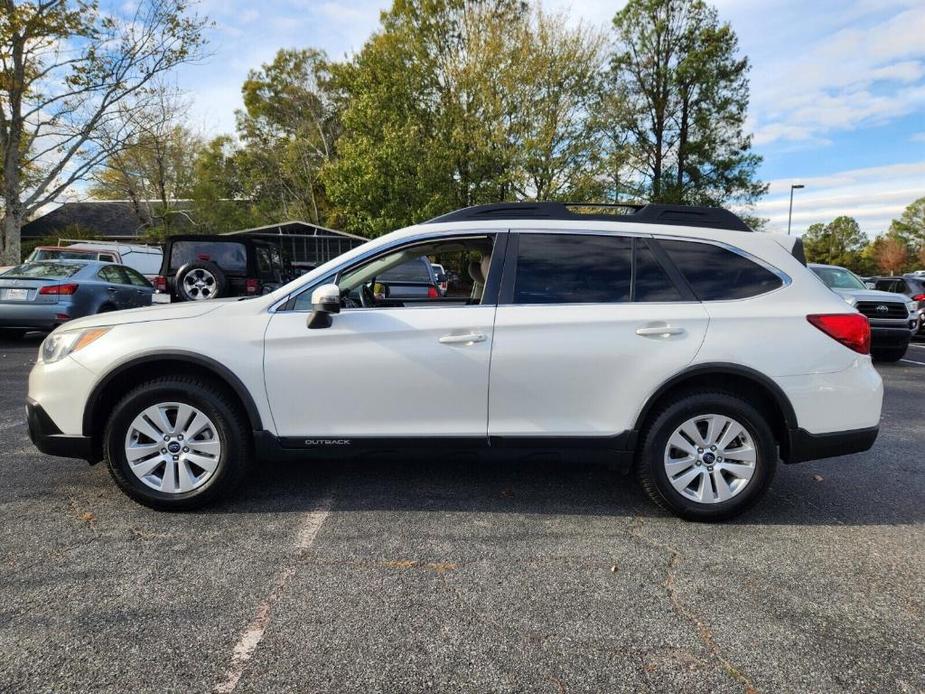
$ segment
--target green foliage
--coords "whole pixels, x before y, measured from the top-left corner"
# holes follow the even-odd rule
[[[806,256],[808,262],[837,265],[857,271],[861,268],[862,254],[868,242],[855,219],[847,216],[840,216],[828,224],[817,223],[810,226],[802,237]]]
[[[194,229],[205,233],[220,233],[257,226],[270,220],[261,215],[252,201],[249,180],[249,173],[245,167],[243,151],[237,148],[231,136],[219,136],[210,141],[200,150],[194,166],[194,184],[191,191],[192,203],[191,215],[195,222]]]
[[[71,224],[62,229],[59,233],[43,237],[37,240],[33,240],[27,241],[22,244],[22,257],[25,258],[38,246],[57,246],[60,239],[87,240],[98,240],[102,237],[99,231],[77,224]]]
[[[420,2],[397,0],[383,16],[381,31],[373,35],[353,61],[332,69],[343,110],[337,156],[325,167],[324,180],[329,197],[347,229],[373,235],[459,207],[496,201],[527,198],[541,199],[593,195],[598,188],[597,136],[590,130],[592,106],[599,93],[602,38],[589,30],[568,28],[562,19],[531,11],[522,2]]]
[[[334,156],[334,144],[339,131],[339,115],[330,86],[331,78],[328,60],[323,52],[311,49],[279,51],[273,61],[250,73],[242,88],[245,110],[237,112],[237,129],[243,145],[240,155],[240,166],[247,174],[247,186],[251,198],[262,212],[283,219],[300,219],[320,223],[328,214],[328,205],[321,177],[322,167]]]
[[[101,11],[96,0],[59,0],[47,2],[19,2],[0,0],[0,154],[2,158],[2,257],[7,263],[20,260],[20,229],[24,220],[42,206],[55,200],[74,183],[85,180],[108,156],[134,137],[133,118],[148,102],[154,80],[178,65],[195,59],[201,54],[205,21],[190,10],[188,0],[140,0],[128,11]]]
[[[916,249],[925,247],[925,196],[909,204],[904,210],[899,219],[892,220],[888,233],[894,235],[899,238],[910,247]]]
[[[720,23],[716,9],[699,0],[632,0],[613,18],[618,40],[610,71],[613,86],[625,96],[612,115],[626,134],[626,140],[614,154],[624,161],[631,187],[653,201],[705,205],[723,205],[733,201],[749,205],[766,192],[768,186],[755,178],[762,158],[751,151],[751,137],[745,130],[749,91],[747,58],[739,56],[738,39],[729,24]]]

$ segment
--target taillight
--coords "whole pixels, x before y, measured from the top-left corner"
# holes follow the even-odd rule
[[[427,292],[428,299],[429,298],[438,298],[439,296],[437,289],[433,286],[429,286]]]
[[[165,276],[155,276],[153,282],[154,287],[156,291],[165,292],[167,291],[167,280]]]
[[[849,348],[861,354],[869,354],[871,337],[870,326],[868,318],[860,314],[816,314],[807,316],[807,320],[818,329]]]
[[[918,294],[911,297],[913,301],[925,301],[925,293],[920,293],[922,294]]]
[[[247,294],[259,294],[261,287],[259,280],[255,278],[247,278],[245,281],[245,290]]]
[[[77,290],[79,285],[75,283],[67,283],[69,284],[50,285],[44,286],[39,289],[39,294],[44,295],[73,295]]]

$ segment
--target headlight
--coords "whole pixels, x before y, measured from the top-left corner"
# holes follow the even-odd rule
[[[917,302],[913,301],[911,301],[906,303],[906,306],[907,310],[910,314],[914,314],[916,311],[918,307]]]
[[[851,306],[854,307],[856,306],[857,302],[856,298],[851,296],[845,296],[844,295],[843,300]]]
[[[40,347],[39,360],[45,363],[54,363],[75,352],[93,343],[112,329],[108,327],[103,327],[59,332],[55,331],[46,338]]]

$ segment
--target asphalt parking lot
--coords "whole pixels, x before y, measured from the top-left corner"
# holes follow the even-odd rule
[[[886,395],[880,439],[871,453],[780,468],[771,492],[758,508],[737,522],[720,525],[687,524],[654,510],[631,483],[601,466],[551,461],[489,464],[458,456],[272,466],[262,469],[247,489],[220,506],[195,514],[160,514],[131,503],[111,482],[106,468],[40,455],[28,441],[23,414],[26,375],[39,343],[38,337],[15,343],[0,340],[0,691],[161,691],[220,692],[448,691],[925,692],[925,343],[911,348],[904,363],[882,366]]]

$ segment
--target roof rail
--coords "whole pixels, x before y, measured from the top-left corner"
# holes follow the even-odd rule
[[[751,232],[751,228],[738,216],[723,208],[660,204],[612,203],[569,203],[545,201],[541,202],[516,202],[481,205],[464,208],[431,219],[424,223],[434,223],[510,219],[537,220],[543,219],[554,220],[583,221],[588,220],[688,226]],[[618,210],[627,210],[620,214]]]

